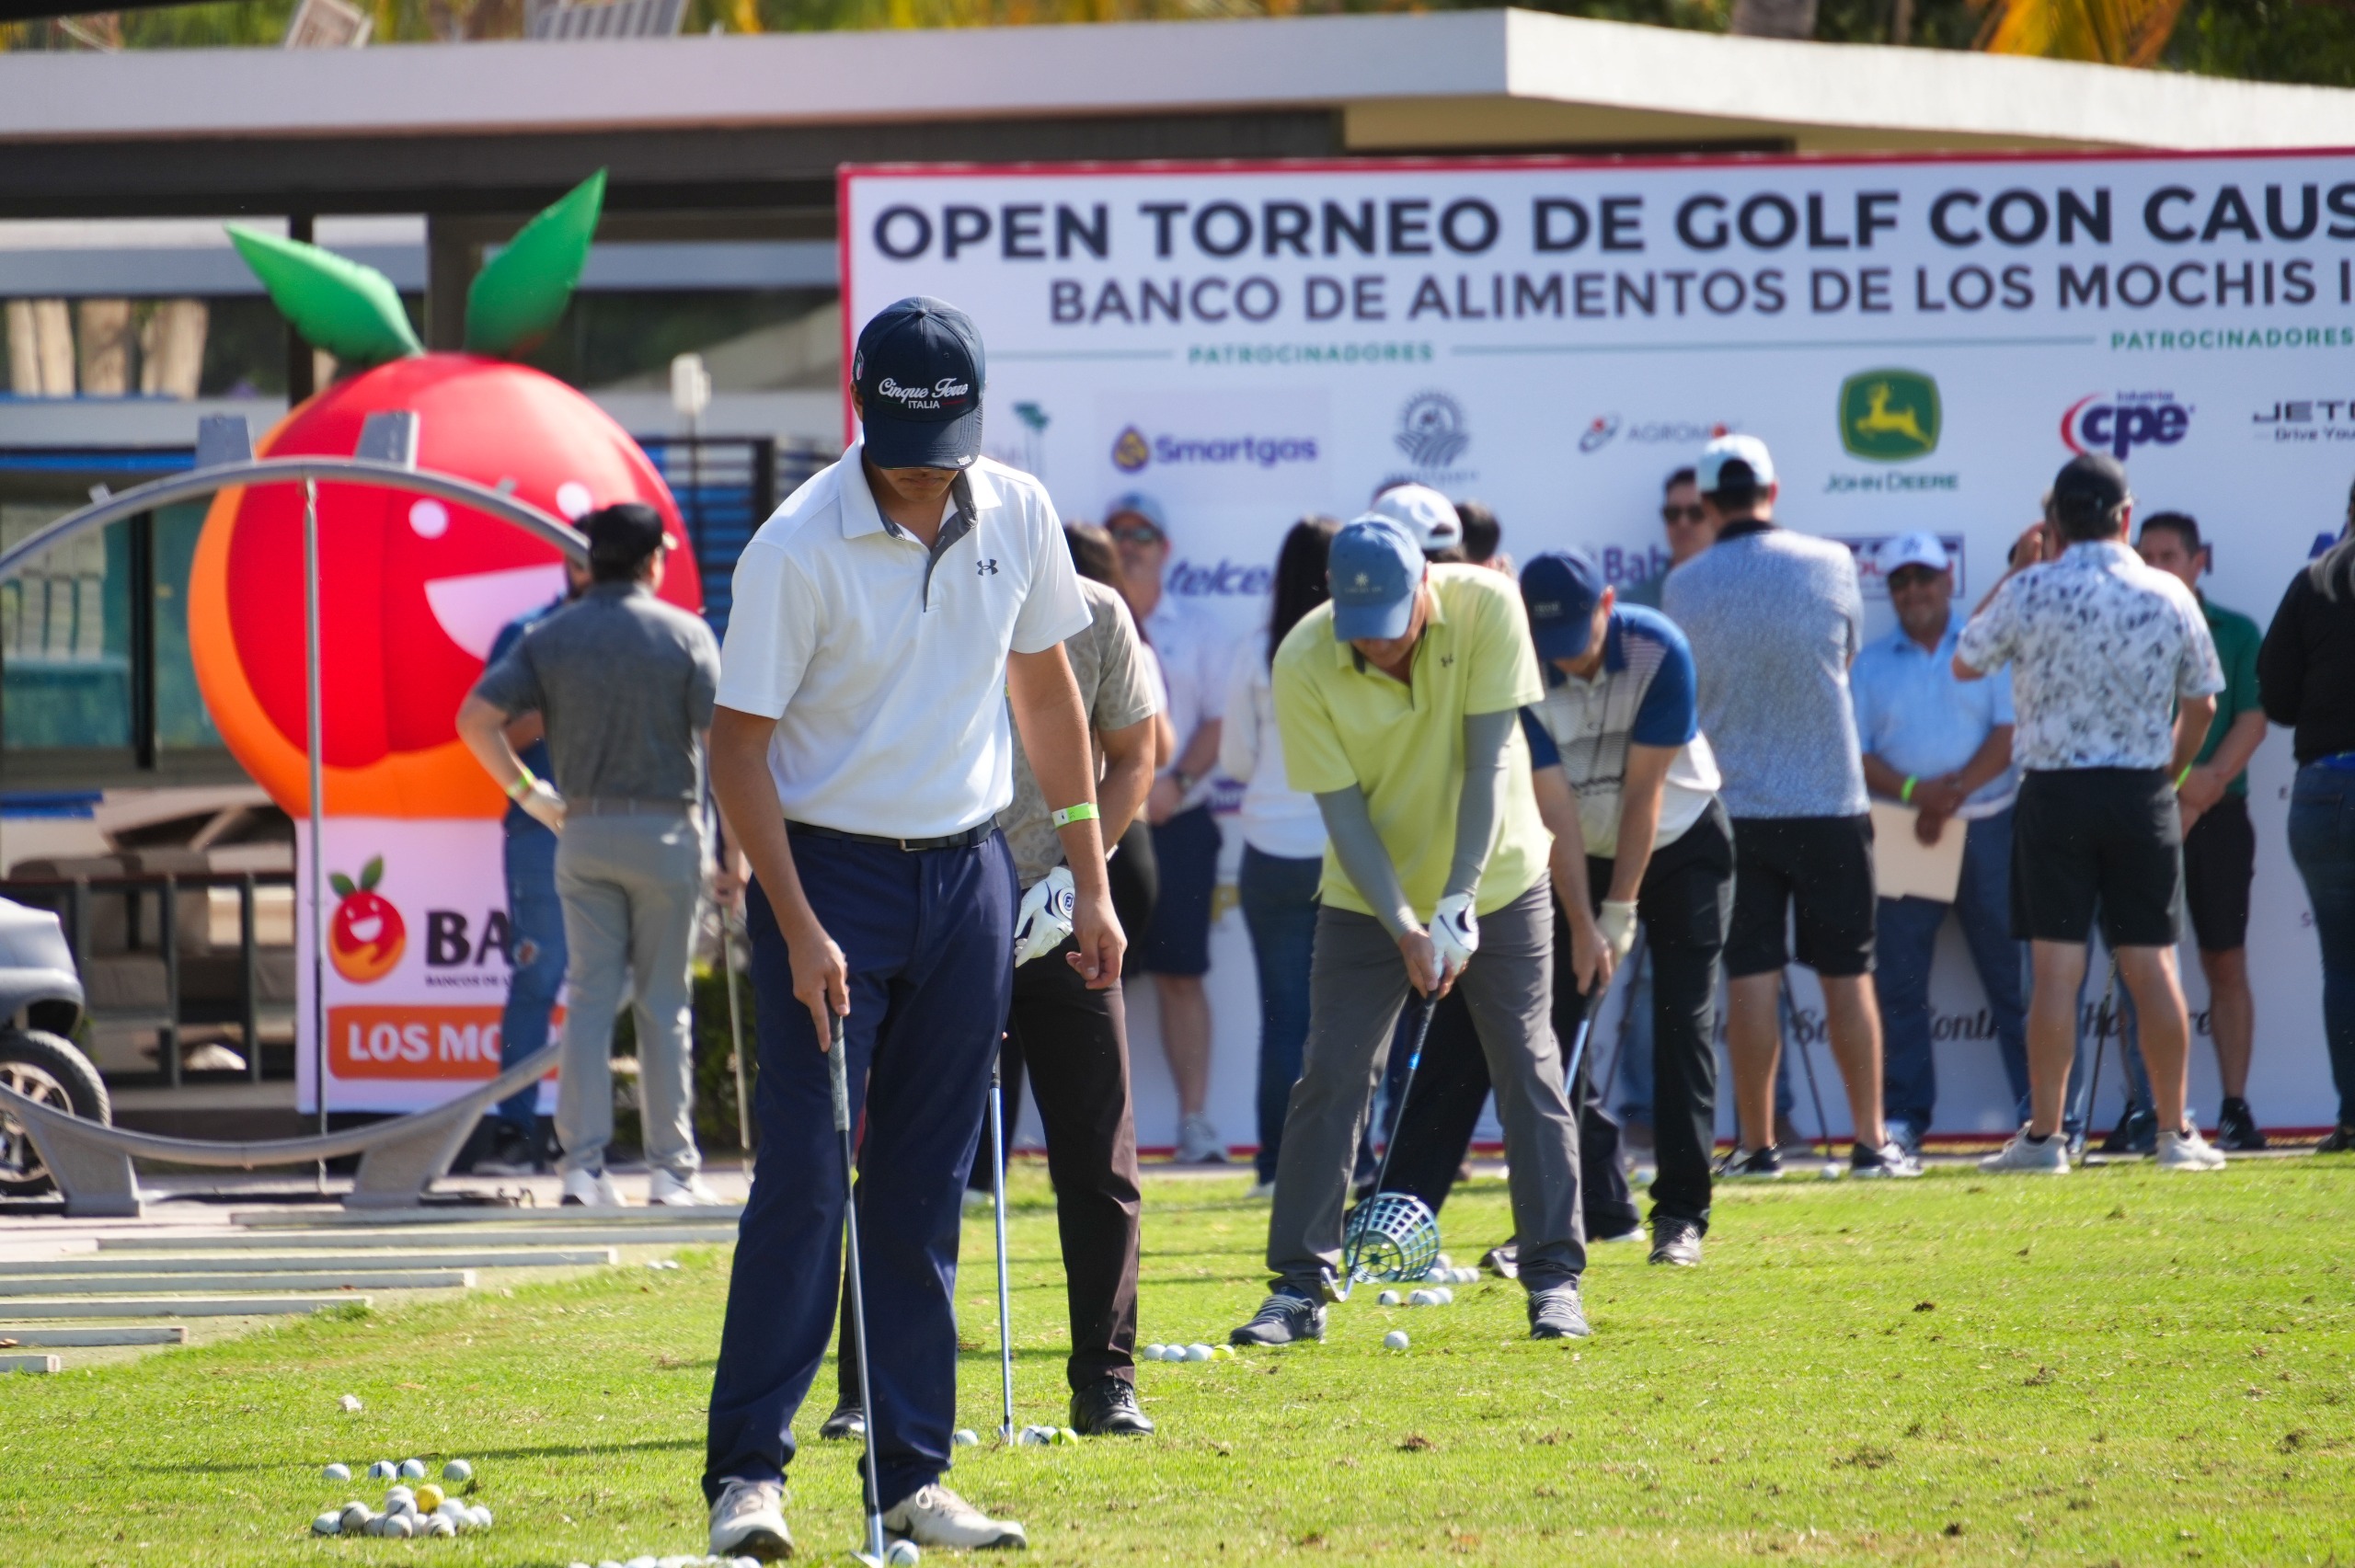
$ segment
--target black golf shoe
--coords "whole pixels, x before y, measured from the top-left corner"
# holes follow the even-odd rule
[[[1230,1333],[1230,1345],[1283,1345],[1304,1340],[1323,1340],[1327,1311],[1321,1303],[1293,1291],[1279,1289],[1269,1295],[1252,1320]]]
[[[1737,1147],[1728,1151],[1717,1164],[1714,1173],[1717,1178],[1727,1180],[1781,1180],[1785,1173],[1782,1159],[1775,1148],[1743,1150]]]
[[[2355,1127],[2337,1126],[2318,1142],[2314,1150],[2315,1154],[2330,1155],[2355,1152]]]
[[[1591,1332],[1583,1310],[1579,1284],[1575,1279],[1530,1292],[1528,1305],[1531,1338],[1540,1340],[1589,1337]]]
[[[2254,1151],[2267,1149],[2269,1141],[2257,1125],[2246,1098],[2225,1097],[2219,1113],[2216,1144],[2221,1148],[2234,1151]]]
[[[1849,1174],[1853,1179],[1891,1178],[1901,1179],[1918,1177],[1923,1173],[1921,1162],[1892,1139],[1875,1149],[1859,1141],[1853,1144]]]
[[[2116,1127],[2105,1139],[2100,1147],[2101,1152],[2111,1154],[2150,1154],[2155,1151],[2157,1127],[2154,1113],[2129,1107],[2122,1115]]]
[[[1648,1260],[1649,1264],[1688,1267],[1698,1265],[1702,1255],[1702,1233],[1698,1225],[1689,1220],[1667,1220],[1654,1226],[1653,1243]]]
[[[1155,1431],[1155,1423],[1143,1413],[1136,1402],[1133,1386],[1129,1380],[1109,1374],[1087,1388],[1074,1392],[1070,1407],[1071,1425],[1081,1436],[1146,1436]]]
[[[823,1440],[837,1441],[864,1436],[867,1431],[863,1410],[857,1403],[845,1400],[838,1404],[819,1429],[819,1436]]]

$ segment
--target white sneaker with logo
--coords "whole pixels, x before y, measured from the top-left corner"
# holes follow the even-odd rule
[[[2021,1173],[2064,1174],[2071,1173],[2064,1135],[2057,1132],[2039,1142],[2031,1141],[2024,1126],[1997,1153],[1980,1159],[1979,1169],[1991,1173]]]
[[[2185,1171],[2211,1171],[2223,1169],[2228,1162],[2223,1152],[2207,1142],[2194,1127],[2179,1132],[2162,1129],[2157,1135],[2156,1163],[2161,1170]]]
[[[712,1553],[723,1557],[749,1556],[764,1562],[791,1557],[795,1546],[781,1511],[783,1487],[780,1482],[727,1479],[710,1511],[709,1547]]]
[[[1027,1534],[1019,1522],[991,1519],[942,1485],[936,1483],[925,1486],[898,1503],[882,1516],[885,1528],[895,1536],[908,1538],[923,1548],[950,1548],[971,1550],[1028,1548]]]
[[[1176,1159],[1181,1163],[1225,1163],[1228,1157],[1223,1139],[1207,1116],[1198,1114],[1183,1117]]]
[[[626,1207],[626,1202],[617,1185],[609,1174],[602,1171],[573,1170],[564,1173],[560,1205],[616,1208]]]
[[[651,1206],[672,1207],[700,1207],[719,1205],[723,1200],[705,1181],[699,1172],[691,1172],[684,1178],[659,1169],[650,1175],[648,1202]]]

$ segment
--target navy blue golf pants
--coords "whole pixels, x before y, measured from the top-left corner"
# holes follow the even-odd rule
[[[886,1509],[948,1469],[956,1402],[957,1343],[953,1301],[963,1189],[983,1121],[990,1071],[1009,1005],[1017,887],[1011,857],[1001,836],[969,849],[917,852],[795,833],[792,845],[800,880],[820,921],[848,963],[850,1012],[845,1023],[852,1116],[861,1131],[857,1199],[872,1391],[867,1413]],[[747,909],[758,1013],[758,1167],[741,1228],[709,1411],[705,1492],[715,1498],[727,1479],[781,1479],[797,1448],[790,1426],[831,1345],[841,1282],[844,1181],[825,1060],[809,1011],[793,994],[788,953],[769,904],[756,885]]]

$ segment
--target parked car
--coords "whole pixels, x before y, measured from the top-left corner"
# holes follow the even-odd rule
[[[55,914],[0,898],[0,1085],[31,1099],[101,1123],[110,1122],[109,1096],[98,1070],[71,1038],[82,1017],[86,996],[59,919]],[[0,1197],[29,1197],[52,1191],[55,1184],[21,1125],[0,1112]]]

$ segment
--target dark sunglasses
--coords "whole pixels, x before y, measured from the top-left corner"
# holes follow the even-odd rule
[[[1662,505],[1661,515],[1664,522],[1672,525],[1682,522],[1697,524],[1705,520],[1705,510],[1698,503],[1688,507]]]
[[[1942,574],[1924,566],[1908,565],[1890,573],[1886,580],[1888,588],[1893,591],[1924,586],[1938,578]]]
[[[1110,531],[1111,536],[1120,543],[1136,545],[1150,545],[1164,542],[1165,536],[1158,528],[1149,523],[1137,523]]]

